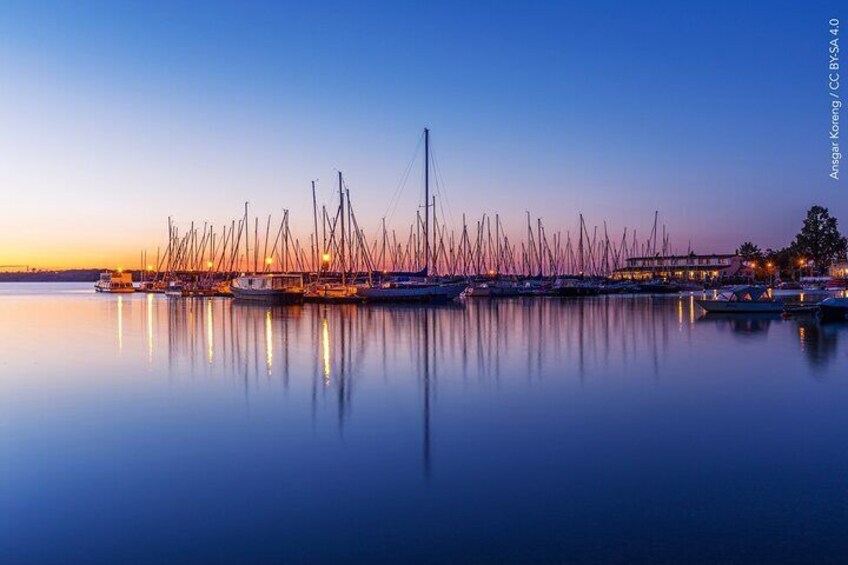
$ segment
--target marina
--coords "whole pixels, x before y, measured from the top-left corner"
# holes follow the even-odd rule
[[[390,234],[383,216],[380,237],[370,240],[358,222],[342,171],[337,171],[337,206],[333,214],[322,203],[320,217],[315,180],[311,184],[313,227],[305,247],[291,232],[289,211],[285,209],[278,227],[272,232],[272,216],[268,216],[262,238],[258,216],[251,221],[249,203],[245,203],[243,217],[217,232],[205,221],[199,231],[193,221],[185,234],[168,218],[168,242],[163,255],[157,248],[155,263],[148,264],[148,251],[141,251],[139,292],[163,292],[171,298],[227,296],[243,300],[298,304],[305,301],[329,304],[376,302],[425,304],[454,301],[459,298],[508,298],[518,296],[580,298],[613,294],[638,295],[673,295],[714,291],[714,296],[698,298],[697,303],[706,312],[726,314],[759,312],[784,314],[819,313],[818,303],[846,292],[848,282],[837,266],[832,277],[807,277],[805,284],[797,281],[780,282],[780,272],[770,263],[771,284],[757,284],[758,262],[737,254],[695,254],[675,255],[670,233],[655,211],[652,229],[643,241],[625,227],[619,242],[612,240],[605,220],[602,233],[595,225],[591,231],[580,213],[578,235],[573,241],[569,230],[564,241],[561,231],[547,232],[540,217],[534,223],[526,212],[526,240],[512,244],[499,214],[494,214],[494,235],[491,217],[485,214],[476,223],[476,238],[471,237],[464,213],[461,235],[447,229],[445,217],[438,218],[439,203],[431,193],[431,131],[425,127],[419,146],[423,145],[423,218],[419,210],[405,246],[399,243],[394,229]],[[116,277],[127,280],[129,273],[104,273],[97,285]],[[404,175],[405,180],[419,155],[417,150]],[[797,275],[799,279],[808,261],[801,259]],[[834,306],[827,306],[828,319],[834,318]]]
[[[834,132],[821,127],[839,102],[840,15],[832,3],[712,2],[708,5],[548,2],[120,2],[4,1],[0,10],[0,153],[0,565],[255,564],[848,565],[848,201],[829,165]]]

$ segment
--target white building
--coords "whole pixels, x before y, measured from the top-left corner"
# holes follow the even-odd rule
[[[686,255],[645,257],[635,257],[627,259],[626,267],[616,270],[613,275],[615,278],[632,279],[670,278],[684,280],[694,280],[698,281],[750,276],[750,270],[746,268],[740,256],[733,254],[719,254],[699,255],[693,254]]]

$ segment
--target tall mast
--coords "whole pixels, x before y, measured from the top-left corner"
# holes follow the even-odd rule
[[[429,128],[424,128],[425,140],[425,222],[424,245],[425,249],[424,270],[425,277],[428,273],[430,252],[429,243]]]
[[[320,258],[319,254],[318,237],[317,207],[315,184],[313,179],[312,184],[313,215],[314,223],[314,246],[313,267],[316,273],[319,272]]]
[[[345,284],[345,272],[346,268],[345,263],[345,220],[343,183],[342,174],[340,170],[338,174],[340,206],[340,210],[339,214],[341,223],[340,230],[341,228],[340,253],[340,260],[342,284]]]
[[[244,224],[245,232],[245,272],[249,271],[249,237],[248,214],[248,202],[245,202]]]

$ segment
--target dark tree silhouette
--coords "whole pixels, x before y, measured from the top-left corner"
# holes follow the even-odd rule
[[[830,216],[828,209],[820,206],[813,206],[808,212],[802,228],[791,245],[797,255],[814,261],[816,271],[822,273],[829,267],[832,262],[845,256],[848,240],[839,233],[837,219]]]
[[[746,241],[740,245],[740,247],[736,250],[736,254],[740,256],[745,261],[760,261],[763,257],[763,252],[760,247],[749,241]]]

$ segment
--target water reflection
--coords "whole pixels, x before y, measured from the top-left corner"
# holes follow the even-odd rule
[[[344,431],[361,380],[402,380],[412,376],[419,385],[424,468],[430,473],[432,408],[440,372],[451,381],[498,387],[504,378],[532,383],[553,379],[575,380],[584,385],[591,378],[637,367],[659,379],[666,373],[663,367],[698,349],[715,347],[725,334],[745,342],[752,338],[767,340],[775,326],[794,334],[795,347],[814,367],[822,367],[839,354],[838,339],[843,327],[824,328],[814,321],[786,321],[775,315],[703,315],[691,295],[670,298],[614,297],[573,301],[550,299],[479,300],[445,306],[415,307],[346,305],[263,306],[216,299],[169,300],[149,294],[141,299],[116,297],[118,350],[125,348],[125,325],[136,304],[143,304],[147,361],[153,364],[155,346],[161,336],[167,343],[166,355],[170,378],[238,379],[248,396],[264,382],[280,382],[287,388],[292,378],[309,386],[314,420],[321,404],[332,399],[339,430]],[[158,323],[160,311],[166,313],[164,326]]]
[[[820,325],[813,318],[705,317],[690,297],[602,297],[584,300],[524,299],[467,301],[450,307],[330,306],[270,307],[238,304],[224,299],[174,300],[152,295],[100,296],[89,293],[0,296],[0,341],[6,345],[0,369],[1,452],[6,463],[0,496],[9,517],[0,528],[0,555],[20,547],[47,548],[43,563],[86,552],[92,530],[118,542],[111,563],[142,534],[157,555],[183,556],[169,544],[174,539],[216,539],[210,560],[237,560],[245,547],[258,547],[274,561],[291,562],[310,554],[317,561],[376,561],[379,555],[358,553],[364,546],[393,551],[393,561],[433,560],[456,551],[457,561],[560,562],[583,554],[590,563],[629,562],[609,541],[611,535],[633,550],[634,561],[675,563],[697,554],[706,562],[724,562],[743,545],[768,562],[779,562],[789,546],[798,555],[809,549],[810,527],[832,555],[845,555],[846,494],[839,480],[846,468],[847,324]]]
[[[709,313],[698,319],[698,323],[713,324],[722,329],[726,329],[741,336],[758,336],[765,338],[772,322],[781,321],[781,314],[771,314],[767,313],[731,314]]]
[[[822,324],[810,319],[797,321],[797,332],[801,350],[816,374],[831,362],[838,358],[838,341],[839,333],[848,333],[847,324]]]
[[[712,327],[717,334],[727,332],[741,339],[767,339],[773,326],[795,325],[802,350],[821,361],[835,353],[840,324],[827,331],[814,321],[787,321],[770,314],[732,315],[702,314],[691,296],[663,299],[647,297],[615,297],[593,300],[567,301],[548,299],[483,300],[443,307],[339,306],[308,305],[296,307],[247,305],[221,299],[168,300],[150,295],[143,298],[145,344],[148,361],[153,363],[155,346],[161,336],[167,340],[167,361],[171,367],[188,366],[194,376],[201,364],[209,366],[205,373],[226,378],[238,377],[246,384],[261,377],[289,379],[294,355],[298,362],[307,356],[323,388],[334,387],[345,391],[344,398],[350,398],[352,384],[367,362],[369,374],[384,377],[412,372],[428,383],[436,367],[445,366],[458,378],[498,382],[504,373],[521,375],[528,381],[570,375],[582,379],[609,368],[633,362],[647,362],[655,373],[672,354],[670,345],[693,347],[691,338],[697,327]],[[117,296],[116,334],[118,350],[124,349],[126,318],[139,301]],[[159,312],[166,312],[166,327],[158,324]]]

